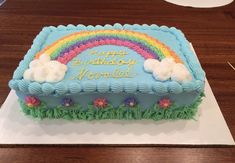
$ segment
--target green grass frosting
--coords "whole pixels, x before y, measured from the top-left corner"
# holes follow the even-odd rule
[[[34,118],[45,119],[45,118],[52,119],[56,119],[79,120],[99,120],[112,119],[127,120],[131,120],[150,119],[156,121],[165,119],[166,120],[189,119],[194,119],[198,109],[198,107],[202,100],[203,94],[201,94],[195,101],[193,104],[186,106],[181,106],[179,107],[173,104],[169,108],[165,109],[160,108],[159,105],[155,104],[150,108],[142,110],[140,106],[138,105],[134,107],[126,107],[125,105],[121,105],[118,107],[114,107],[110,104],[105,108],[97,108],[92,105],[88,105],[88,109],[84,110],[81,106],[77,104],[69,107],[62,106],[58,106],[54,108],[48,108],[43,102],[40,106],[32,107],[27,106],[23,101],[19,100],[22,110],[25,114]]]

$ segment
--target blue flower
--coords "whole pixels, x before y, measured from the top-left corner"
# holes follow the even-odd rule
[[[124,104],[129,107],[135,107],[137,104],[137,100],[133,97],[129,97],[124,100]]]
[[[63,98],[62,101],[62,105],[66,107],[72,106],[74,104],[71,98]]]

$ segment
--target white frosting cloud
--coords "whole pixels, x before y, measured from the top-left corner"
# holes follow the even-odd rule
[[[146,72],[153,72],[154,67],[159,65],[160,63],[158,60],[154,59],[148,59],[146,60],[145,60],[144,64],[144,68]]]
[[[183,64],[179,63],[176,63],[173,58],[164,58],[160,63],[158,60],[152,59],[147,59],[144,63],[144,68],[146,72],[152,72],[154,77],[156,80],[165,81],[169,79],[177,81],[181,83],[187,81],[191,81],[192,79],[192,77],[190,73],[187,68]]]
[[[193,80],[192,79],[192,77],[190,73],[185,66],[186,65],[180,64],[182,63],[178,63],[174,65],[171,76],[171,79],[177,81],[181,83],[184,82]]]
[[[36,59],[32,61],[31,62],[29,65],[29,69],[26,70],[23,75],[23,78],[27,80],[41,82],[57,82],[62,80],[67,70],[67,66],[59,62],[54,60],[50,60],[50,57],[46,54],[42,54],[39,59]]]

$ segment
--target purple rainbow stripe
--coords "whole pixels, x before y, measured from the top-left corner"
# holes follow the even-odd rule
[[[113,39],[112,37],[102,37],[102,39],[98,40],[97,37],[95,38],[84,41],[78,42],[74,44],[62,51],[56,59],[57,60],[62,63],[65,64],[66,64],[70,61],[76,56],[78,55],[85,50],[98,46],[103,45],[111,45],[124,46],[135,51],[140,54],[146,59],[150,58],[159,59],[157,55],[155,54],[149,49],[143,45],[129,40],[126,40],[117,38]]]

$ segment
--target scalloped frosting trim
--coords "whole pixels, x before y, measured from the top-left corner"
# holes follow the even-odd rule
[[[72,82],[67,85],[62,82],[59,82],[55,84],[50,83],[46,83],[40,84],[36,82],[29,82],[26,80],[10,80],[9,85],[12,89],[33,95],[64,95],[80,93],[84,92],[85,93],[97,92],[104,93],[110,92],[117,93],[121,92],[132,93],[138,92],[141,93],[153,93],[158,95],[175,94],[179,94],[183,92],[189,92],[193,91],[202,92],[204,89],[204,82],[198,80],[193,83],[184,83],[181,85],[175,81],[168,82],[168,84],[164,84],[161,82],[153,82],[149,84],[142,82],[137,82],[139,83],[129,81],[125,82],[119,82],[117,81],[112,83],[106,82],[99,83],[90,81],[88,82]]]
[[[166,32],[171,33],[179,40],[182,52],[192,72],[195,79],[191,82],[188,82],[180,84],[175,82],[164,83],[160,82],[149,83],[146,90],[139,89],[139,87],[144,88],[135,83],[134,84],[130,82],[123,83],[117,82],[107,83],[108,90],[115,93],[122,92],[129,92],[123,85],[135,87],[129,90],[139,91],[146,93],[158,93],[162,94],[171,93],[178,93],[184,91],[188,92],[196,90],[200,91],[204,90],[205,80],[205,73],[202,69],[200,63],[195,55],[188,46],[188,42],[184,36],[182,32],[174,27],[169,28],[165,26],[149,25],[144,24],[142,25],[135,24],[133,25],[125,24],[123,26],[117,23],[118,24],[101,26],[100,25],[94,26],[88,25],[90,26],[79,25],[75,26],[70,24],[66,26],[60,25],[57,27],[52,26],[48,27],[44,27],[40,33],[35,38],[31,47],[28,51],[23,60],[19,64],[13,75],[13,79],[9,81],[9,87],[17,91],[19,90],[23,92],[33,94],[38,93],[42,95],[56,94],[61,95],[61,93],[68,94],[72,94],[86,90],[82,86],[86,84],[70,82],[67,86],[63,86],[62,82],[55,84],[63,87],[59,88],[58,87],[49,83],[45,83],[41,84],[33,82],[29,82],[23,79],[22,81],[24,71],[28,68],[29,63],[34,59],[36,53],[38,53],[42,48],[45,42],[44,42],[50,34],[51,32],[60,31],[67,30],[65,31],[74,30],[91,30],[112,29],[141,30],[160,30]],[[94,87],[92,91],[98,91],[97,86],[100,85],[96,83],[91,85]],[[70,89],[73,88],[74,90]]]
[[[19,100],[22,110],[25,114],[34,118],[45,119],[45,118],[54,119],[80,120],[93,120],[112,119],[127,120],[131,120],[150,119],[156,121],[166,119],[166,120],[189,119],[194,119],[198,109],[198,107],[202,100],[202,95],[200,95],[194,103],[188,106],[182,106],[180,107],[173,105],[166,109],[161,108],[156,104],[150,108],[144,110],[138,105],[132,107],[128,107],[124,105],[120,105],[119,107],[115,108],[109,104],[104,108],[98,109],[92,105],[88,105],[87,109],[85,110],[79,105],[75,105],[70,107],[58,106],[52,109],[48,109],[45,103],[39,106],[31,107],[27,106],[24,102]]]

